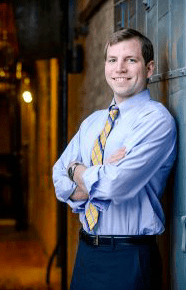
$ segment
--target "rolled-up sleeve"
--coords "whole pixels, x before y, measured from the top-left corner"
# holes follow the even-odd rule
[[[93,166],[87,169],[83,175],[83,179],[86,187],[92,200],[112,200],[115,204],[119,204],[124,201],[132,198],[148,183],[152,176],[154,176],[162,166],[165,167],[164,173],[166,170],[166,165],[168,170],[169,171],[175,158],[176,142],[176,129],[174,121],[172,117],[167,120],[165,116],[155,111],[142,118],[138,124],[133,129],[132,134],[128,140],[125,140],[124,145],[127,150],[127,155],[116,164],[110,164],[99,166]]]
[[[58,200],[67,203],[72,208],[74,212],[81,212],[84,208],[85,204],[85,200],[83,201],[71,201],[70,196],[76,188],[76,184],[70,180],[67,173],[67,169],[70,162],[75,161],[77,161],[82,162],[79,145],[80,143],[79,139],[80,131],[78,131],[78,132],[73,138],[63,153],[53,167],[53,181],[55,189],[56,196]]]

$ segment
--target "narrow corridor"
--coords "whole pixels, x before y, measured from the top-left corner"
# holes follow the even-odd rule
[[[46,290],[44,289],[53,290],[60,290],[60,268],[55,268],[55,260],[51,269],[50,278],[50,286],[47,286],[46,281],[46,271],[48,263],[49,258],[43,248],[41,243],[38,238],[34,230],[29,229],[28,231],[16,231],[14,226],[0,226],[0,290]]]

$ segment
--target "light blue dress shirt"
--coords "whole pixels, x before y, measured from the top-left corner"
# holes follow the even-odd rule
[[[104,153],[104,159],[106,159],[118,149],[122,147],[126,147],[127,155],[116,164],[112,164],[91,166],[91,153],[94,143],[104,126],[109,112],[105,110],[96,111],[85,120],[78,131],[54,166],[53,171],[53,179],[57,198],[61,201],[68,203],[75,213],[79,213],[80,220],[86,232],[101,235],[148,235],[161,234],[164,230],[165,219],[160,200],[167,178],[176,156],[176,128],[174,120],[168,111],[162,104],[151,99],[149,90],[147,89],[137,95],[133,96],[119,104],[119,115],[110,134],[108,136]],[[78,161],[83,163],[87,168],[83,175],[83,179],[89,195],[89,200],[85,201],[73,201],[69,198],[76,186],[69,178],[67,174],[67,167],[71,161]],[[100,210],[98,225],[90,232],[84,215],[90,201]]]

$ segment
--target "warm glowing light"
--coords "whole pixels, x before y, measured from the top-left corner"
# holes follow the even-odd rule
[[[16,68],[16,77],[17,79],[21,79],[22,77],[22,63],[20,62],[18,62]]]
[[[24,91],[22,95],[25,102],[27,103],[31,103],[32,101],[32,96],[31,92],[27,91]]]
[[[24,83],[27,85],[31,84],[30,83],[30,78],[26,77],[24,80]]]
[[[2,69],[0,72],[0,76],[3,77],[5,77],[5,73]]]

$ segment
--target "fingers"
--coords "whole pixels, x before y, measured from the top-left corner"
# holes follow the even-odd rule
[[[126,149],[127,148],[123,147],[119,149],[110,156],[109,158],[105,160],[104,164],[112,163],[112,164],[117,162],[126,156]]]
[[[118,156],[124,157],[126,153],[126,148],[124,147],[119,149],[113,154],[113,156],[117,156],[120,157]]]

